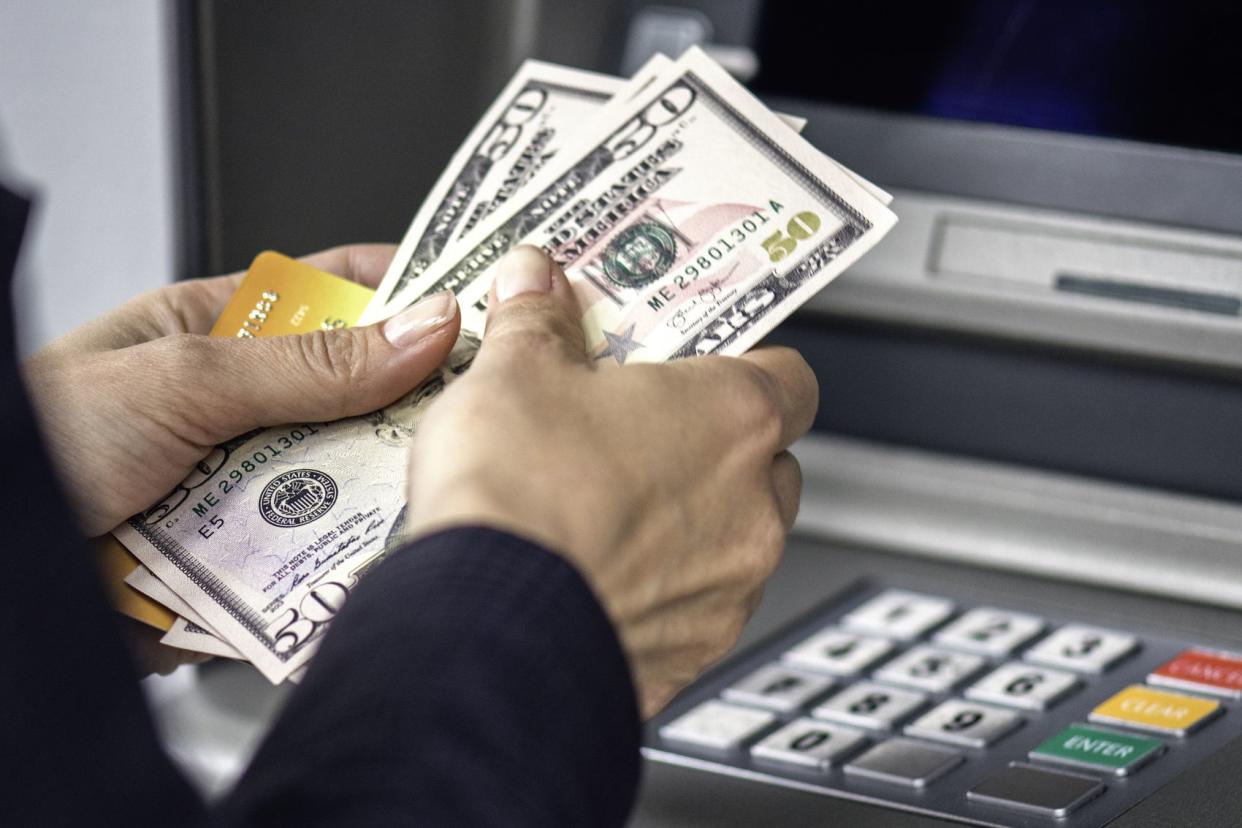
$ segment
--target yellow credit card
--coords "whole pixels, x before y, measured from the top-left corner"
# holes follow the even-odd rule
[[[263,337],[353,326],[374,294],[372,290],[269,250],[257,256],[210,332],[211,336]],[[167,632],[177,617],[162,605],[126,584],[124,580],[140,562],[113,537],[97,538],[97,560],[110,598],[116,611]]]
[[[212,328],[211,335],[247,338],[303,333],[319,329],[331,329],[353,326],[375,293],[371,289],[320,270],[278,253],[267,251],[256,257],[243,280]]]
[[[109,598],[116,610],[129,617],[164,631],[170,629],[177,616],[161,604],[144,595],[125,583],[125,578],[141,564],[115,537],[109,535],[95,539],[96,561],[100,569]]]

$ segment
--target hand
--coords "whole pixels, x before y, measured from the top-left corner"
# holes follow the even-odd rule
[[[50,453],[85,533],[97,536],[155,502],[189,474],[217,443],[259,427],[299,421],[321,422],[372,411],[400,397],[440,364],[455,342],[460,321],[455,300],[447,293],[430,297],[385,323],[364,328],[259,339],[216,338],[205,336],[243,277],[239,274],[176,284],[144,295],[51,343],[25,361],[26,378]],[[392,246],[366,245],[332,249],[306,258],[306,263],[371,286],[380,280],[395,250]]]
[[[519,247],[498,262],[485,339],[472,368],[431,407],[416,436],[410,479],[410,528],[416,534],[455,524],[487,524],[525,535],[565,555],[589,580],[618,630],[635,675],[643,713],[648,717],[732,646],[759,599],[763,583],[778,562],[797,509],[801,485],[799,466],[786,450],[813,422],[819,393],[812,371],[794,350],[765,347],[740,358],[703,357],[659,365],[610,366],[587,359],[577,304],[564,274],[535,248]]]

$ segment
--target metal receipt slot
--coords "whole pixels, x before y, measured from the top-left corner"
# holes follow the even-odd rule
[[[1076,228],[1015,222],[965,215],[950,214],[940,217],[935,230],[929,270],[931,277],[1037,292],[1052,290],[1125,302],[1236,317],[1242,310],[1242,250],[1159,240],[1131,233],[1094,232]]]

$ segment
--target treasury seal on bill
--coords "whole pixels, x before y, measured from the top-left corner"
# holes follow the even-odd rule
[[[295,527],[307,524],[327,513],[336,501],[339,492],[335,481],[325,473],[312,469],[298,469],[281,474],[269,482],[262,491],[259,500],[260,515],[271,525],[283,527]]]

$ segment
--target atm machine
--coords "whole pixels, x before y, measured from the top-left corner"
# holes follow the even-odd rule
[[[787,553],[737,651],[687,689],[645,728],[645,779],[634,826],[1065,826],[1071,828],[1242,825],[1242,373],[1242,130],[1235,59],[1242,12],[1218,2],[956,2],[846,6],[751,1],[606,3],[607,31],[592,40],[564,28],[584,21],[581,4],[548,0],[514,4],[538,25],[511,28],[525,52],[618,72],[651,54],[700,43],[780,110],[805,116],[810,141],[892,192],[900,223],[885,241],[771,337],[800,349],[816,370],[824,393],[815,432],[795,448],[806,478],[801,514]],[[222,40],[254,31],[251,4],[218,3],[203,31],[183,31],[202,77],[229,93],[207,89],[206,124],[189,123],[208,170],[190,170],[205,190],[201,269],[243,263],[244,237],[229,261],[230,226],[296,248],[307,225],[273,226],[262,195],[289,196],[271,181],[230,181],[228,171],[261,164],[264,147],[226,141],[247,123],[227,110],[264,111],[263,85],[318,112],[322,93],[270,80],[280,67]],[[168,743],[204,779],[213,754],[251,741],[279,698],[240,670],[211,666],[188,698],[161,706]],[[319,28],[301,17],[280,64],[296,66],[301,42],[313,69]],[[331,148],[306,131],[295,150],[306,160]],[[406,151],[384,145],[356,163],[374,169],[376,156]]]
[[[722,54],[757,72],[753,82],[778,108],[806,116],[809,140],[892,191],[900,222],[888,238],[772,338],[800,349],[818,373],[824,396],[816,431],[796,448],[807,482],[795,538],[737,652],[680,695],[645,731],[646,779],[636,826],[1221,826],[1242,824],[1242,429],[1242,126],[1219,102],[1237,99],[1237,78],[1201,75],[1225,58],[1223,31],[1237,36],[1242,17],[1215,4],[1082,3],[939,3],[897,32],[877,21],[899,9],[825,12],[820,26],[787,26],[790,4],[748,4],[756,23],[750,43],[723,43]],[[710,5],[640,9],[634,31],[713,35]],[[894,43],[836,42],[828,25]]]

